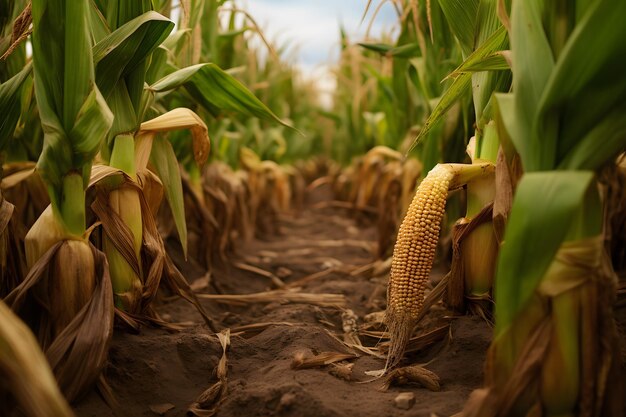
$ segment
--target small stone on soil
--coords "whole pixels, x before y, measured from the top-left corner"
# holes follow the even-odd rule
[[[290,408],[296,401],[296,395],[293,393],[287,393],[283,394],[280,400],[278,408],[280,410],[284,410]]]
[[[162,404],[150,405],[149,407],[152,412],[158,415],[164,415],[169,411],[175,408],[176,407],[172,404],[169,403],[166,403]]]
[[[394,400],[394,405],[398,408],[406,410],[410,409],[414,404],[415,402],[415,395],[411,392],[406,392],[398,394]]]

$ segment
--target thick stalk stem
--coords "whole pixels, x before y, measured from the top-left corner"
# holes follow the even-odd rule
[[[141,294],[142,280],[128,261],[119,251],[113,242],[112,237],[105,235],[103,241],[103,248],[109,262],[111,278],[114,291],[117,297],[116,304],[120,307],[131,311],[136,309],[138,298]],[[141,206],[137,189],[123,186],[109,193],[109,205],[120,217],[123,222],[130,230],[133,236],[133,246],[141,271],[141,249],[143,236]],[[129,135],[118,135],[115,140],[110,161],[111,166],[121,169],[132,178],[136,180],[135,152],[134,136]]]
[[[85,194],[82,175],[78,173],[70,173],[63,178],[63,190],[62,199],[60,202],[60,214],[67,231],[72,235],[77,237],[81,237],[85,231]]]
[[[482,224],[472,231],[461,241],[460,248],[462,258],[465,284],[465,290],[467,295],[481,296],[489,292],[493,284],[498,246],[492,222]],[[470,221],[488,205],[494,201],[495,195],[495,176],[480,178],[467,184],[467,205],[466,220]]]

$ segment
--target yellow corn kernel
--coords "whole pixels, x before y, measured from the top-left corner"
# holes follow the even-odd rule
[[[390,346],[387,361],[386,369],[392,368],[400,361],[424,303],[424,294],[433,262],[439,238],[440,226],[444,214],[448,191],[494,174],[496,168],[490,163],[479,163],[477,164],[439,164],[433,168],[419,186],[400,227],[394,249],[388,291],[388,304],[385,319],[390,335]]]
[[[388,303],[385,320],[389,328],[391,344],[386,368],[394,367],[401,359],[415,322],[422,307],[426,285],[431,271],[439,236],[440,226],[445,210],[446,199],[451,182],[454,177],[454,170],[448,165],[437,165],[420,184],[399,230],[393,254],[388,291]]]
[[[407,314],[416,318],[422,305],[425,287],[431,270],[437,244],[439,238],[440,224],[444,214],[449,184],[453,177],[453,172],[441,165],[437,165],[420,184],[399,230],[397,239],[394,249],[388,295],[388,314]]]

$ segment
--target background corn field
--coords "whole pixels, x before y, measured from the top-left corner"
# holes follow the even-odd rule
[[[335,83],[331,107],[322,102],[319,82],[304,75],[282,45],[273,44],[241,1],[231,0],[0,0],[0,416],[365,416],[596,417],[625,415],[626,173],[626,2],[603,0],[401,0],[355,3],[366,25],[386,2],[398,16],[394,26],[377,38],[354,39],[338,25],[339,59],[332,71]]]

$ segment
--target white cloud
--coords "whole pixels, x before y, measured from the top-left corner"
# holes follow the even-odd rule
[[[340,28],[344,29],[352,42],[363,40],[371,22],[370,36],[376,37],[384,31],[388,31],[394,27],[397,17],[389,1],[384,4],[375,19],[371,23],[374,11],[382,0],[373,0],[365,21],[360,22],[368,0],[237,0],[234,4],[248,11],[259,25],[266,37],[274,44],[287,47],[287,56],[300,70],[303,76],[316,82],[322,93],[321,101],[327,107],[331,105],[331,99],[335,86],[335,80],[330,69],[338,60],[340,51]],[[262,54],[266,51],[257,35],[250,40]]]
[[[338,61],[340,50],[340,28],[343,27],[352,42],[364,39],[371,17],[380,1],[373,1],[368,17],[361,23],[361,19],[368,0],[248,0],[239,4],[249,11],[269,39],[279,45],[289,44],[288,52],[304,77],[315,81],[321,93],[321,104],[328,109],[332,104],[332,94],[336,86],[336,81],[330,67]],[[370,35],[374,37],[393,27],[396,20],[395,12],[388,2],[382,8],[371,26]]]
[[[339,40],[340,26],[344,27],[348,34],[354,39],[358,39],[364,36],[369,23],[369,17],[361,25],[361,18],[368,0],[294,0],[290,1],[276,0],[249,0],[242,4],[257,21],[268,37],[281,43],[287,42],[297,50],[296,60],[305,65],[326,64],[336,62],[338,58],[340,49]],[[371,34],[375,36],[393,24],[395,18],[391,6],[386,5],[374,21]],[[371,9],[375,8],[378,2],[374,1]]]

